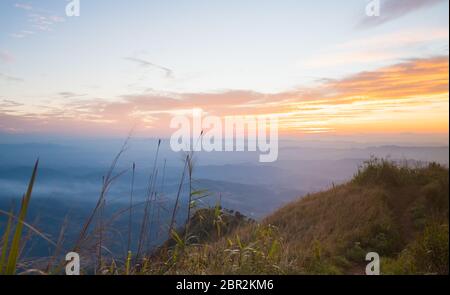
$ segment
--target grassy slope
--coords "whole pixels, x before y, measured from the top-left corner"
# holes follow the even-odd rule
[[[266,219],[266,223],[274,225],[278,228],[289,249],[288,253],[295,256],[299,253],[307,253],[313,249],[312,257],[317,257],[319,251],[322,262],[312,266],[311,271],[333,272],[338,271],[364,273],[365,253],[372,251],[378,252],[382,257],[396,258],[402,252],[410,251],[423,236],[424,232],[436,227],[440,228],[442,237],[448,232],[448,170],[435,165],[419,169],[399,168],[389,163],[375,161],[368,164],[366,168],[358,173],[352,181],[324,192],[309,196],[285,207]],[[385,273],[430,272],[448,272],[448,236],[446,257],[436,258],[447,266],[442,269],[428,269],[417,264],[415,269],[402,269],[404,265],[393,265],[392,259],[384,259]]]
[[[99,259],[98,273],[109,274],[343,274],[364,274],[366,253],[375,251],[381,255],[382,274],[448,274],[448,242],[449,180],[448,169],[435,164],[420,168],[400,167],[386,161],[371,160],[347,183],[323,192],[307,196],[280,209],[259,223],[250,220],[236,212],[223,210],[219,207],[199,210],[194,213],[186,230],[172,233],[173,240],[169,241],[155,253],[141,259],[134,259],[131,255],[123,262],[112,259]],[[0,272],[15,273],[22,227],[17,226],[12,243],[8,248],[8,234],[2,238]],[[34,179],[33,175],[28,191],[24,200],[29,200]],[[22,203],[21,211],[26,212],[28,201]],[[21,213],[21,221],[25,213]]]
[[[380,253],[382,272],[386,274],[437,273],[448,273],[448,210],[449,206],[448,169],[433,164],[423,168],[401,168],[385,161],[371,160],[349,183],[335,187],[327,191],[307,196],[282,208],[258,224],[250,224],[243,226],[215,242],[201,245],[180,245],[167,255],[177,253],[175,261],[169,259],[171,267],[165,273],[196,273],[219,274],[227,273],[246,274],[280,273],[285,274],[299,273],[318,274],[363,274],[365,267],[365,256],[367,252],[374,251]]]

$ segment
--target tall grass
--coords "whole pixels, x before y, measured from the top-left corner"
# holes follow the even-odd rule
[[[129,212],[128,231],[127,251],[127,256],[130,252],[131,243],[132,233],[132,216],[133,198],[134,188],[135,174],[136,166],[134,162],[133,161],[132,170],[132,175],[131,186],[130,197]]]
[[[13,216],[14,208],[13,205],[10,211],[10,216],[9,214],[8,219],[5,231],[3,235],[2,242],[3,240],[2,247],[2,248],[0,260],[0,274],[3,274],[8,252],[7,253],[8,250],[9,238],[13,221]]]
[[[146,200],[140,233],[139,238],[137,251],[136,256],[136,260],[138,260],[145,245],[149,236],[147,230],[148,225],[149,221],[149,209],[152,204],[154,194],[154,190],[158,173],[157,164],[161,140],[159,140],[158,143],[156,154],[154,159],[153,168],[152,172],[149,178],[148,190]]]
[[[0,272],[7,275],[11,275],[15,274],[20,251],[20,246],[25,220],[32,194],[33,188],[36,178],[39,161],[38,159],[34,166],[27,190],[25,194],[22,199],[16,226],[14,232],[12,242],[8,246],[10,233],[12,232],[12,222],[14,218],[13,211],[9,214],[8,223],[4,235],[2,249],[2,254],[0,262]]]
[[[88,265],[86,273],[107,274],[289,274],[297,273],[324,274],[355,273],[365,263],[364,254],[370,251],[379,252],[386,264],[386,272],[399,273],[448,273],[448,265],[443,262],[448,256],[448,169],[435,164],[413,168],[397,165],[385,160],[372,159],[366,163],[349,183],[333,187],[330,191],[320,192],[287,205],[259,223],[249,220],[239,213],[223,209],[219,201],[213,208],[197,208],[197,204],[210,195],[208,191],[195,189],[193,185],[193,153],[188,153],[185,158],[167,230],[168,241],[156,249],[151,249],[152,238],[159,229],[158,167],[159,141],[144,201],[140,203],[134,202],[135,163],[131,169],[131,189],[129,199],[129,207],[114,213],[108,220],[105,216],[108,191],[116,179],[128,171],[115,172],[120,157],[127,147],[127,139],[103,179],[100,195],[94,208],[86,220],[72,249],[89,253],[95,258]],[[37,160],[17,216],[13,211],[0,213],[8,217],[1,244],[0,274],[15,274],[24,242],[23,227],[27,228],[56,247],[46,267],[46,273],[60,273],[62,262],[57,266],[53,266],[63,248],[64,233],[67,226],[67,217],[61,230],[56,244],[34,227],[25,222],[39,163]],[[116,219],[127,213],[128,220],[126,247],[126,256],[115,256],[108,248],[108,230]],[[142,206],[144,211],[140,225],[136,254],[132,254],[132,222],[137,206]],[[181,226],[177,222],[181,205],[184,185],[189,185],[187,204],[187,218]],[[163,191],[166,164],[164,160],[161,185]],[[425,225],[420,228],[416,219],[425,217]],[[158,220],[153,222],[157,213]]]

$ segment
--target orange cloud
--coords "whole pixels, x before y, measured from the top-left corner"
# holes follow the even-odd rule
[[[32,109],[25,105],[0,103],[0,130],[12,132],[48,132],[90,134],[125,134],[134,126],[144,134],[161,136],[170,134],[169,123],[173,115],[185,112],[193,108],[202,108],[206,113],[220,116],[240,115],[275,114],[280,118],[281,133],[296,134],[332,132],[337,133],[384,133],[409,132],[448,133],[449,98],[448,91],[448,56],[423,59],[412,59],[405,62],[373,71],[360,73],[338,80],[324,80],[315,88],[300,88],[290,91],[272,94],[266,94],[250,91],[226,91],[214,93],[151,93],[143,95],[127,95],[116,101],[81,99],[62,104],[55,104]]]
[[[365,72],[340,80],[327,82],[317,89],[310,100],[294,103],[298,108],[298,112],[293,112],[290,121],[296,122],[301,127],[300,121],[308,125],[311,120],[320,120],[321,124],[338,132],[448,132],[448,108],[449,98],[448,91],[449,67],[448,57],[436,57],[427,59],[416,59],[370,72]]]

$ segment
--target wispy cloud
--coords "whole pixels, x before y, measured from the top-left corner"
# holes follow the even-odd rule
[[[448,0],[381,0],[380,16],[374,17],[365,17],[360,21],[359,25],[362,27],[368,27],[377,26],[396,19],[406,15],[417,10],[433,6],[439,3],[447,1]]]
[[[30,26],[26,29],[16,32],[10,34],[11,37],[19,39],[24,38],[35,33],[35,31],[43,31],[47,32],[52,31],[56,24],[64,22],[65,18],[57,14],[50,11],[45,10],[38,8],[36,8],[29,4],[17,3],[13,6],[18,9],[25,10],[27,22]]]
[[[0,73],[0,79],[10,82],[24,82],[24,80],[23,79],[18,77],[12,76],[6,74]]]
[[[72,98],[80,97],[85,96],[87,95],[85,94],[80,94],[72,92],[65,91],[63,92],[59,92],[58,95],[59,96],[67,99]]]
[[[33,28],[42,31],[50,31],[52,30],[54,25],[65,21],[65,18],[56,15],[40,13],[30,13],[28,16],[28,20],[32,25]]]
[[[34,8],[29,4],[19,3],[15,3],[14,6],[15,7],[19,9],[27,10],[31,10]]]
[[[141,58],[131,57],[125,57],[125,60],[135,63],[142,67],[147,68],[154,68],[160,70],[164,72],[166,77],[168,78],[172,78],[173,76],[173,70],[169,69],[169,68],[162,66],[156,64]]]
[[[1,101],[0,99],[0,108],[7,108],[14,107],[18,107],[23,105],[24,104],[20,103],[10,100],[6,99],[2,99]]]
[[[437,28],[400,30],[384,34],[372,35],[338,44],[320,51],[316,54],[304,60],[298,62],[298,65],[306,69],[317,68],[325,68],[353,64],[371,64],[379,62],[395,62],[403,59],[405,50],[423,49],[425,45],[432,43],[448,43],[448,38],[449,30],[446,28]],[[443,49],[438,54],[445,54],[448,52]]]
[[[11,37],[19,39],[24,38],[30,35],[33,35],[34,33],[34,31],[26,30],[21,30],[23,31],[18,31],[20,32],[10,34]]]

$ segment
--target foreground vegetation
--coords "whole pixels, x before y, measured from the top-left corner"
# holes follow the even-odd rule
[[[173,218],[168,228],[169,240],[156,250],[135,253],[129,252],[126,258],[102,255],[102,225],[94,227],[93,233],[88,231],[91,221],[87,222],[79,242],[73,249],[78,251],[100,249],[89,269],[84,269],[83,273],[111,274],[363,274],[366,266],[365,255],[369,252],[380,253],[382,274],[448,274],[448,236],[449,180],[448,169],[436,164],[417,167],[396,164],[385,160],[370,159],[358,172],[350,182],[333,187],[326,191],[306,196],[280,209],[260,222],[255,222],[236,212],[225,210],[218,203],[215,207],[199,209],[195,206],[196,201],[204,197],[203,192],[191,189],[189,193],[188,220],[183,227],[175,227]],[[15,274],[22,227],[36,171],[36,166],[17,219],[11,213],[1,245],[0,273]],[[62,262],[38,271],[42,273],[60,273]],[[192,167],[187,156],[183,180],[186,172],[187,182],[191,181]],[[178,194],[173,212],[176,216],[180,199]],[[95,210],[100,211],[101,199]],[[9,235],[14,235],[11,243]],[[93,219],[97,215],[94,209]]]
[[[153,273],[161,270],[165,273],[178,274],[354,274],[364,274],[366,253],[374,251],[380,254],[382,274],[448,274],[448,170],[436,164],[415,168],[396,165],[388,161],[373,159],[365,164],[349,183],[334,187],[327,191],[307,196],[282,208],[259,223],[246,224],[213,242],[201,244],[187,244],[182,240],[170,251],[160,253],[152,265],[142,271],[145,273]]]

